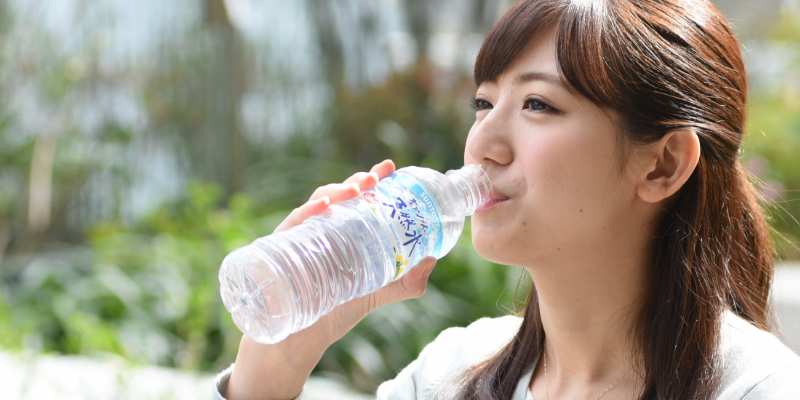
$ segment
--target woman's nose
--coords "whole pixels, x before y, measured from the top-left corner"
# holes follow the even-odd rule
[[[467,157],[472,159],[471,161],[482,165],[485,167],[492,164],[499,165],[506,165],[511,163],[513,159],[513,152],[511,146],[511,126],[512,122],[510,116],[503,115],[502,109],[495,108],[488,111],[484,118],[476,121],[470,130],[465,147]]]

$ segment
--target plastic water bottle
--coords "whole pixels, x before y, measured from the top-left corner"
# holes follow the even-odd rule
[[[309,218],[303,223],[290,229],[260,238],[248,245],[233,251],[224,259],[219,274],[223,302],[238,328],[257,342],[268,344],[279,342],[291,334],[309,326],[337,306],[354,298],[369,294],[399,278],[426,256],[441,258],[453,248],[463,229],[465,217],[471,214],[490,197],[491,183],[479,165],[468,165],[458,170],[451,170],[445,175],[427,168],[406,167],[383,179],[373,189],[361,193],[357,198],[331,205],[322,215]]]

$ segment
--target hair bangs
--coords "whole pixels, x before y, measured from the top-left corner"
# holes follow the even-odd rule
[[[534,36],[548,26],[556,23],[561,14],[562,8],[557,2],[546,0],[534,2],[520,2],[514,5],[494,26],[489,32],[480,49],[474,68],[474,79],[477,86],[484,82],[494,81],[511,66]]]
[[[609,70],[608,61],[614,57],[609,57],[606,53],[610,47],[605,41],[610,37],[605,31],[607,26],[615,26],[607,8],[606,0],[575,0],[569,2],[560,19],[556,36],[557,50],[557,60],[562,77],[569,87],[598,106],[605,108],[617,109],[622,105],[618,103],[620,98],[615,80]]]
[[[509,68],[535,36],[543,30],[553,26],[557,31],[557,59],[560,73],[567,87],[602,107],[615,108],[619,106],[615,100],[619,98],[615,85],[608,71],[604,49],[609,48],[603,43],[605,25],[613,25],[609,19],[607,0],[575,0],[567,2],[548,0],[529,2],[519,2],[508,11],[489,32],[476,59],[474,70],[474,78],[476,85],[489,81],[494,81]]]

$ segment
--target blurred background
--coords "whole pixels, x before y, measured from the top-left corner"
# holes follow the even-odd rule
[[[220,302],[217,273],[222,258],[230,251],[268,233],[318,185],[341,180],[389,157],[399,166],[422,165],[443,171],[461,166],[466,134],[475,117],[468,103],[475,90],[470,72],[483,36],[511,2],[481,0],[0,0],[0,349],[7,354],[64,354],[120,362],[126,365],[167,367],[185,371],[218,372],[234,361],[240,334]],[[786,342],[800,351],[800,275],[792,263],[799,259],[800,201],[800,0],[718,0],[717,4],[732,22],[742,42],[751,85],[748,133],[743,158],[769,209],[782,262],[776,285],[776,306],[783,319]],[[472,250],[468,231],[452,253],[439,263],[425,297],[380,309],[327,352],[314,373],[367,393],[398,372],[446,326],[465,325],[479,317],[504,315],[514,308],[520,270],[486,263]]]

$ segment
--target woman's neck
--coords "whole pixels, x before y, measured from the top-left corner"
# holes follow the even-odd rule
[[[633,251],[622,257],[617,254],[593,254],[589,257],[572,257],[556,265],[529,267],[537,291],[548,359],[548,397],[552,399],[569,398],[595,398],[620,377],[627,377],[617,384],[621,387],[628,386],[640,376],[636,354],[633,325],[646,296],[647,284],[647,265],[649,258],[645,251]],[[542,368],[537,368],[536,377],[543,374]],[[617,397],[609,394],[608,399]]]

